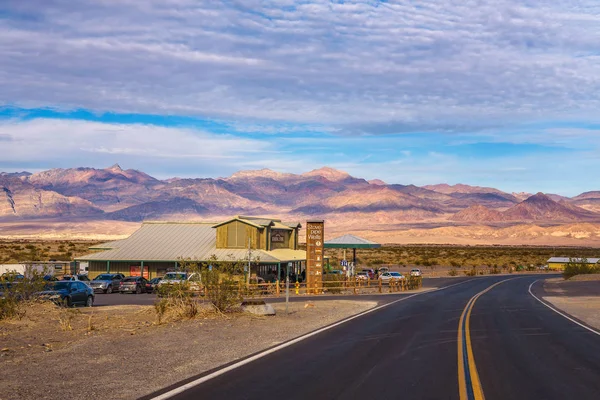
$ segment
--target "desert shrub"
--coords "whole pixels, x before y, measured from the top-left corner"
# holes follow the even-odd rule
[[[23,312],[19,306],[19,302],[13,297],[5,297],[0,299],[0,320],[15,318],[21,318]]]
[[[477,275],[477,271],[476,268],[472,268],[472,269],[464,271],[464,274],[467,276],[475,276]]]
[[[600,268],[596,265],[588,263],[587,259],[576,259],[570,258],[569,262],[565,266],[563,273],[564,280],[570,278],[576,275],[585,274],[589,274],[600,273]]]
[[[199,304],[193,292],[189,290],[189,284],[171,284],[159,287],[159,296],[154,305],[155,312],[157,316],[158,324],[162,323],[168,314],[172,319],[176,321],[184,319],[193,319],[199,314]]]
[[[449,276],[457,276],[458,274],[457,270],[454,268],[452,268],[448,273]]]
[[[47,283],[43,278],[48,272],[47,270],[37,270],[30,266],[26,266],[23,276],[15,271],[13,271],[3,274],[0,281],[0,292],[4,293],[0,299],[0,319],[17,318],[21,319],[26,314],[26,307],[23,307],[23,303],[37,299],[37,293],[43,291]]]

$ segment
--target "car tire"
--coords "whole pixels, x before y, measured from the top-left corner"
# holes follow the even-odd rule
[[[92,307],[93,305],[93,296],[88,296],[87,299],[85,306],[88,307]]]
[[[141,291],[141,287],[137,286],[139,287],[136,287],[135,294],[141,294],[142,290]]]
[[[110,294],[114,291],[113,290],[112,285],[108,287],[105,293]]]

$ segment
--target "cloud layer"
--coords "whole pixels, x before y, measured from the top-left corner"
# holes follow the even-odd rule
[[[344,133],[370,133],[434,131],[456,131],[504,126],[525,121],[598,118],[600,90],[600,4],[596,1],[439,0],[407,1],[226,1],[154,0],[137,1],[5,0],[0,7],[0,87],[0,103],[28,107],[45,106],[124,112],[185,115],[250,120],[331,124]]]

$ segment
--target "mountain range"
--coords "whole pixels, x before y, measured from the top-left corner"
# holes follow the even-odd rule
[[[455,185],[441,184],[424,186],[389,184],[377,179],[368,181],[329,167],[325,167],[301,174],[281,173],[267,169],[238,172],[225,178],[173,178],[165,180],[157,179],[143,172],[114,165],[106,169],[86,168],[56,169],[33,173],[0,173],[0,221],[62,220],[75,219],[79,221],[126,221],[137,222],[150,219],[216,219],[236,214],[270,215],[302,221],[314,217],[324,218],[334,226],[343,227],[356,226],[365,231],[383,231],[409,228],[481,225],[503,227],[530,223],[552,225],[574,223],[600,223],[600,191],[590,191],[571,198],[552,194],[509,193],[493,188],[459,184]]]

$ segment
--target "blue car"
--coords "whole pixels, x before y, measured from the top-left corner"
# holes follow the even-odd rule
[[[76,305],[83,305],[88,307],[92,307],[94,302],[94,292],[92,288],[80,281],[58,281],[50,283],[45,291],[38,293],[41,298],[50,300],[58,304],[70,307]]]

